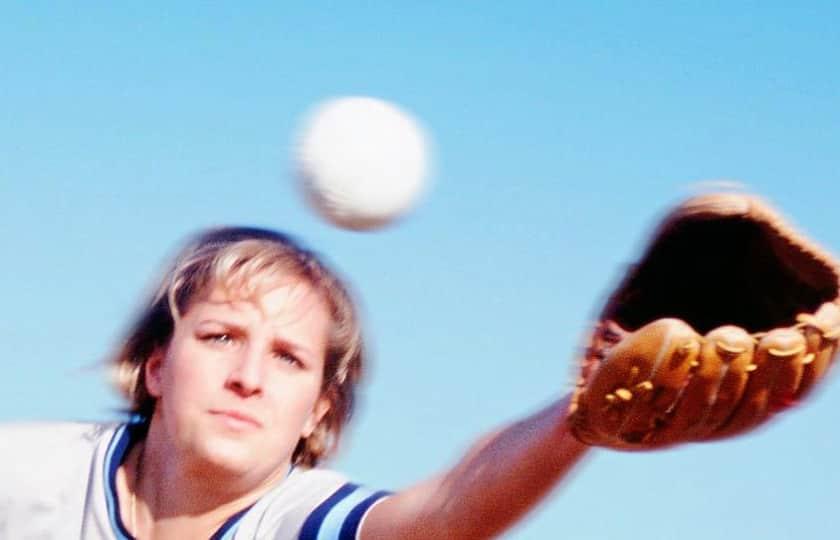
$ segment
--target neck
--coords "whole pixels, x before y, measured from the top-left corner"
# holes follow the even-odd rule
[[[129,518],[123,520],[136,538],[208,538],[231,516],[252,504],[285,477],[287,468],[270,477],[255,481],[217,465],[188,456],[179,451],[153,418],[145,439],[132,448],[122,468],[127,498],[121,498],[122,506]]]

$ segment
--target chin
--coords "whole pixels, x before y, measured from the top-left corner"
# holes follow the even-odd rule
[[[222,470],[236,474],[242,474],[253,468],[257,462],[254,450],[241,441],[232,440],[224,438],[212,439],[204,441],[199,451],[200,459],[208,466],[216,470]]]
[[[263,469],[270,471],[288,462],[290,458],[290,452],[286,453],[279,449],[275,452],[269,451],[270,445],[256,441],[246,441],[224,437],[206,439],[201,448],[202,462],[216,471],[231,475],[242,476],[255,473]],[[277,459],[277,456],[288,455],[285,459]]]

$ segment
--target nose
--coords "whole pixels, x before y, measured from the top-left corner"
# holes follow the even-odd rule
[[[261,393],[263,381],[263,368],[262,355],[258,348],[250,346],[242,349],[241,353],[235,358],[226,382],[226,387],[241,396],[246,397]]]

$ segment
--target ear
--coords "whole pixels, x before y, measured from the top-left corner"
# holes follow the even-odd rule
[[[144,381],[148,394],[156,398],[160,398],[162,382],[161,371],[165,354],[164,348],[158,346],[148,358],[144,365]]]
[[[318,400],[313,408],[312,412],[305,422],[301,436],[305,439],[311,435],[331,407],[331,402],[326,396],[322,396]]]

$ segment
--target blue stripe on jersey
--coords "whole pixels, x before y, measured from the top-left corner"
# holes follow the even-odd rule
[[[346,483],[323,502],[308,517],[301,529],[299,540],[355,540],[358,527],[365,513],[375,502],[388,494],[387,492],[377,492],[373,494],[370,490],[351,483]]]
[[[318,534],[321,524],[329,511],[340,501],[357,488],[354,484],[346,483],[324,501],[308,516],[301,529],[299,540],[317,540]]]
[[[324,519],[331,509],[339,502],[355,490],[358,486],[348,483],[346,483],[337,490],[314,510],[305,521],[301,529],[299,540],[318,540],[318,532]]]
[[[212,536],[209,540],[230,540],[233,536],[235,534],[236,528],[241,518],[250,510],[253,505],[249,505],[249,506],[229,517],[225,522]]]
[[[132,536],[125,527],[120,516],[116,484],[117,471],[131,442],[130,426],[125,425],[116,430],[108,446],[104,462],[104,472],[106,503],[111,525],[117,540],[133,540]]]
[[[209,540],[231,540],[235,535],[239,522],[242,518],[256,503],[254,503],[229,517],[215,533],[211,537]],[[285,477],[288,478],[291,473],[294,469],[294,466],[291,466]]]
[[[370,508],[377,502],[387,496],[392,494],[387,491],[377,491],[369,496],[351,510],[347,516],[341,528],[339,536],[339,540],[356,540],[357,533],[362,519]]]

